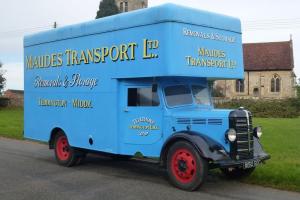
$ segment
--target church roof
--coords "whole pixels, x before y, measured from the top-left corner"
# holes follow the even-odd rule
[[[293,56],[293,52],[292,41],[285,41],[281,42],[277,42],[259,43],[249,43],[243,44],[244,64],[245,71],[262,71],[285,70],[293,70],[294,65]]]
[[[3,93],[8,93],[8,92],[16,94],[20,94],[23,95],[24,94],[24,90],[19,90],[9,89],[7,90]]]

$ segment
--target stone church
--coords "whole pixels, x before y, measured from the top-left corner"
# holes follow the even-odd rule
[[[120,12],[127,12],[139,9],[146,8],[148,7],[148,0],[115,0],[116,4],[118,7]]]
[[[263,43],[251,43],[243,44],[244,64],[244,80],[221,80],[215,81],[214,86],[215,91],[222,96],[232,99],[262,98],[271,99],[293,98],[297,96],[296,87],[296,77],[294,72],[293,45],[292,40],[288,41]]]

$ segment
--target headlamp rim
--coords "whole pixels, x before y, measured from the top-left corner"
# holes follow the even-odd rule
[[[260,139],[262,135],[262,127],[260,126],[256,126],[258,127],[255,127],[253,131],[253,135],[257,138]],[[257,133],[260,132],[260,134]]]
[[[235,129],[231,128],[227,130],[226,133],[226,137],[227,141],[231,142],[231,143],[235,142],[237,138],[237,134]],[[234,140],[230,140],[229,137],[229,133],[230,131],[234,131],[235,137],[235,139]]]

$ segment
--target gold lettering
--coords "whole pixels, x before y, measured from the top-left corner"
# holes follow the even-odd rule
[[[67,101],[65,100],[56,100],[44,99],[40,98],[38,101],[38,105],[40,106],[55,107],[67,107]]]
[[[51,59],[50,55],[46,55],[44,59],[44,66],[46,67],[50,67],[51,65]]]
[[[89,62],[94,62],[95,49],[89,50],[88,48],[87,53],[88,54],[87,58],[88,62],[87,60],[88,63],[87,64],[91,63]]]
[[[94,51],[94,55],[95,57],[94,61],[95,63],[99,63],[101,60],[101,56],[100,51],[101,49],[100,48],[96,48]]]
[[[70,66],[71,64],[71,50],[69,49],[68,48],[65,52],[65,53],[67,56],[67,66]]]
[[[32,56],[26,56],[26,63],[27,69],[32,69],[33,67],[33,65]]]
[[[79,63],[77,56],[77,51],[73,50],[72,51],[72,60],[71,64],[74,65],[74,64],[78,65]]]
[[[101,47],[82,50],[77,50],[67,49],[63,52],[58,52],[45,55],[37,56],[26,56],[25,61],[27,69],[39,68],[58,67],[63,66],[65,63],[66,66],[77,65],[95,63],[106,63],[107,59],[111,60],[112,62],[123,61],[136,60],[136,50],[138,45],[135,41],[130,43],[122,44],[118,45],[106,46]],[[143,56],[144,59],[152,58],[156,58],[159,56],[149,52],[156,49],[159,47],[159,40],[152,40],[144,39]],[[63,57],[66,56],[66,58]]]
[[[33,66],[36,68],[40,67],[39,66],[38,59],[37,57],[34,57],[34,62]]]
[[[81,50],[79,62],[78,64],[80,65],[82,61],[83,62],[86,64],[88,64],[89,63],[85,54],[85,51],[83,50]]]
[[[63,59],[63,54],[62,53],[58,53],[57,56],[57,66],[62,66],[63,64],[63,60],[62,57]]]
[[[137,47],[137,43],[129,43],[128,46],[131,50],[131,53],[130,60],[135,60],[135,48]]]
[[[38,67],[41,68],[43,67],[43,56],[39,56],[37,57],[38,61]]]
[[[114,46],[111,47],[109,53],[110,57],[113,62],[116,62],[119,58],[119,51],[118,47],[114,45]],[[116,53],[115,54],[116,54],[114,57],[113,53],[114,54],[114,49]]]
[[[128,50],[128,46],[124,44],[121,44],[120,47],[120,61],[124,61],[124,59],[129,60],[127,52]]]
[[[225,58],[226,56],[226,55],[225,51],[221,50],[213,49],[199,48],[198,51],[198,55],[201,56],[211,57],[220,58]]]
[[[51,65],[52,67],[56,67],[57,65],[57,55],[55,54],[51,54]]]
[[[107,47],[102,47],[102,59],[101,59],[103,63],[105,63],[105,59],[108,55],[109,57],[109,51]]]
[[[200,56],[204,56],[205,54],[205,49],[204,48],[200,48],[199,50],[198,48],[198,53]]]
[[[91,100],[87,100],[73,99],[72,102],[72,104],[74,108],[93,108],[92,103],[92,101]]]
[[[143,48],[144,46],[143,53],[143,59],[151,59],[152,57],[152,55],[150,54],[148,54],[148,41],[149,40],[145,39],[143,41]]]

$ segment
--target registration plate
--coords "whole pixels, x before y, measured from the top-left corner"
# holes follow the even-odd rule
[[[250,161],[244,162],[243,164],[243,168],[246,169],[253,168],[257,166],[258,164],[259,166],[260,160],[252,160]]]

